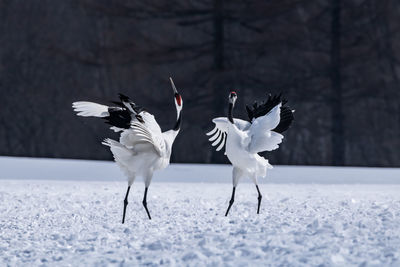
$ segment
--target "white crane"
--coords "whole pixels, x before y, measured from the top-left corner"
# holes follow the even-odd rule
[[[212,119],[216,126],[207,135],[212,137],[208,140],[212,142],[212,146],[217,146],[217,151],[221,150],[225,144],[225,153],[233,166],[233,171],[232,175],[233,187],[232,195],[225,216],[227,216],[231,207],[234,202],[235,192],[239,179],[246,176],[252,179],[256,187],[258,194],[258,201],[257,214],[259,214],[262,196],[259,189],[257,181],[257,177],[265,177],[267,170],[273,168],[266,159],[257,154],[264,151],[271,151],[277,149],[283,138],[282,132],[288,129],[293,120],[293,110],[286,106],[286,100],[281,100],[281,95],[272,97],[270,94],[267,101],[258,106],[256,101],[252,107],[246,106],[249,121],[238,119],[232,117],[232,111],[237,98],[236,92],[229,93],[229,103],[228,118],[222,117]]]
[[[80,101],[73,103],[73,107],[78,116],[91,117],[100,117],[106,120],[106,123],[112,125],[111,129],[117,132],[121,132],[119,142],[111,139],[105,139],[102,144],[109,146],[116,162],[128,179],[128,187],[125,195],[122,223],[124,223],[130,188],[137,176],[143,177],[145,185],[144,197],[142,203],[145,209],[149,219],[152,219],[147,206],[147,192],[153,176],[153,171],[165,169],[169,164],[173,143],[180,130],[182,118],[182,113],[183,101],[174,84],[170,77],[170,81],[174,92],[174,98],[177,114],[177,119],[174,128],[168,131],[162,132],[154,116],[135,104],[126,96],[120,94],[120,98],[121,102],[113,102],[118,107],[111,107],[91,102]]]

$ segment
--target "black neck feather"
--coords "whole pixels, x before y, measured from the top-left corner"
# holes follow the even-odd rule
[[[233,103],[229,103],[228,116],[229,121],[233,124],[234,123],[232,113],[233,107]]]
[[[179,114],[179,116],[173,129],[175,131],[176,131],[180,130],[182,119],[182,111],[180,111]]]

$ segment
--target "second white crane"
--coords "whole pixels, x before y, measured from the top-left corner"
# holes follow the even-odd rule
[[[225,153],[233,166],[233,171],[232,176],[233,186],[232,195],[225,216],[227,216],[231,207],[234,202],[235,192],[239,179],[246,176],[252,179],[256,187],[258,194],[258,202],[257,213],[259,215],[262,196],[258,186],[257,178],[266,176],[267,169],[273,168],[266,159],[257,154],[264,151],[271,151],[277,149],[282,141],[283,137],[281,133],[288,129],[294,118],[292,113],[295,112],[285,105],[287,101],[281,100],[281,96],[269,96],[268,100],[259,106],[256,101],[252,108],[246,105],[249,121],[233,118],[232,113],[237,97],[236,91],[229,94],[229,103],[228,118],[221,117],[212,119],[216,126],[211,132],[206,134],[212,137],[208,140],[212,142],[212,146],[218,146],[217,151],[221,150],[225,145],[226,152]]]

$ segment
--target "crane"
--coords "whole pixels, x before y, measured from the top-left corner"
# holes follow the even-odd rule
[[[207,134],[213,146],[217,146],[216,150],[219,151],[225,146],[225,154],[233,165],[232,178],[233,187],[232,194],[225,216],[227,216],[231,207],[234,202],[235,192],[239,179],[243,177],[249,177],[255,185],[258,193],[258,200],[257,213],[259,215],[262,196],[258,184],[257,177],[266,177],[267,169],[273,168],[269,161],[257,153],[265,151],[271,151],[277,149],[282,141],[283,137],[282,133],[288,129],[294,118],[293,111],[286,105],[287,101],[281,99],[281,95],[275,96],[269,95],[268,100],[258,105],[256,101],[252,107],[246,105],[246,110],[249,118],[248,121],[234,118],[232,114],[237,97],[237,93],[233,91],[229,94],[229,102],[228,117],[219,117],[212,120],[216,127]]]
[[[141,107],[137,105],[126,96],[119,93],[120,102],[113,102],[116,106],[108,106],[96,103],[84,101],[74,102],[72,106],[78,116],[89,117],[99,117],[105,120],[107,124],[111,125],[111,129],[120,133],[119,141],[108,138],[101,143],[109,147],[113,155],[115,161],[127,178],[128,185],[124,200],[122,224],[125,222],[126,210],[128,203],[128,196],[131,187],[137,176],[143,177],[145,185],[144,197],[142,203],[149,219],[152,219],[147,206],[147,195],[154,171],[161,170],[165,168],[169,165],[173,143],[181,128],[182,118],[183,99],[177,90],[171,77],[170,79],[171,84],[173,91],[177,117],[174,127],[170,130],[162,132],[160,127],[153,115]]]

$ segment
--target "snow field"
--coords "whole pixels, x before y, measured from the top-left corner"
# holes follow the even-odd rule
[[[136,182],[131,189],[125,226],[121,224],[123,201],[126,189],[126,182],[111,182],[20,180],[0,180],[0,262],[0,266],[85,266],[125,266],[142,265],[155,266],[159,265],[174,266],[257,266],[262,265],[319,266],[400,266],[400,185],[371,185],[261,184],[260,188],[264,196],[260,215],[256,215],[257,195],[254,185],[247,183],[239,184],[235,201],[228,217],[224,217],[231,193],[231,184],[207,183],[153,183],[149,188],[148,204],[153,220],[149,221],[141,204],[144,186],[142,182]]]

